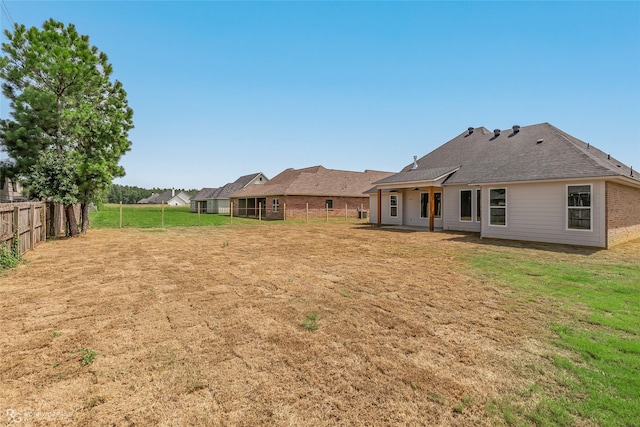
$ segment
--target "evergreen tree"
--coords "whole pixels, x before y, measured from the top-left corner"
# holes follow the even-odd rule
[[[71,236],[79,234],[73,204],[80,203],[82,208],[82,233],[88,229],[88,204],[96,200],[106,191],[113,178],[124,176],[124,169],[118,165],[119,160],[131,147],[127,132],[133,128],[133,113],[128,104],[125,92],[120,81],[111,82],[112,67],[105,53],[90,44],[88,36],[79,34],[73,24],[66,25],[51,19],[43,23],[42,29],[15,24],[12,32],[6,29],[5,34],[9,42],[1,44],[4,56],[0,57],[0,77],[3,81],[2,90],[11,103],[11,119],[0,120],[0,137],[12,162],[5,165],[6,173],[21,180],[34,197],[50,197],[65,204]],[[46,173],[61,173],[64,168],[64,174],[44,179]]]

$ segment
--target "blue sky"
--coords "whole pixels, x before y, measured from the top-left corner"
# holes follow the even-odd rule
[[[187,188],[218,187],[248,173],[263,172],[270,178],[287,168],[302,168],[320,164],[328,168],[361,171],[367,169],[395,171],[412,162],[413,154],[421,157],[471,126],[507,129],[516,124],[523,126],[546,121],[640,170],[640,2],[311,2],[27,1],[4,0],[13,21],[38,28],[47,18],[73,24],[110,58],[116,78],[124,84],[134,115],[135,129],[129,134],[134,145],[121,162],[128,174],[116,183],[146,187]],[[3,29],[10,27],[10,19],[3,13],[0,20]],[[1,100],[2,118],[8,115],[7,100]]]

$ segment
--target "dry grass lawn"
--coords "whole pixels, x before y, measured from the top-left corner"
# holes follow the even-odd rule
[[[558,349],[548,347],[548,320],[544,304],[526,304],[512,291],[468,275],[458,253],[486,245],[470,235],[382,230],[352,223],[189,228],[161,230],[92,230],[85,237],[47,242],[25,256],[28,262],[0,276],[0,422],[22,421],[28,425],[128,425],[132,426],[233,425],[307,426],[311,425],[491,425],[503,422],[485,409],[488,401],[521,389],[554,369],[547,356]],[[312,311],[317,313],[317,330],[309,331],[301,325]],[[495,252],[520,249],[496,243]],[[537,251],[538,255],[557,259],[558,253]],[[592,256],[617,256],[615,251],[601,251]],[[88,358],[86,367],[79,363],[84,354]],[[95,358],[77,350],[95,351]]]

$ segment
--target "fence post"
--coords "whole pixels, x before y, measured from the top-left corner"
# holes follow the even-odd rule
[[[123,227],[123,211],[122,200],[120,201],[119,218],[119,228],[122,229]]]
[[[198,226],[202,225],[201,224],[200,211],[201,210],[199,205],[200,204],[196,202],[196,206],[198,215]]]
[[[42,202],[41,206],[40,215],[41,225],[40,236],[40,240],[45,243],[47,239],[47,235],[48,225],[46,221],[46,216],[47,206],[46,202]]]
[[[348,221],[348,204],[345,204],[345,221]]]
[[[286,221],[286,203],[287,202],[283,203],[283,221]]]
[[[327,202],[326,207],[326,223],[328,223],[329,219],[329,205]]]
[[[309,219],[309,204],[307,201],[306,206],[306,222],[308,225]]]
[[[234,202],[232,200],[230,203],[230,225],[232,225],[233,221],[234,206]]]
[[[13,234],[12,243],[16,245],[16,240],[18,241],[17,245],[19,250],[21,254],[22,253],[21,249],[19,247],[19,239],[20,235],[19,224],[20,224],[19,219],[20,208],[17,206],[14,207],[13,216]]]
[[[162,201],[161,204],[161,228],[164,228],[164,201]]]
[[[29,231],[30,237],[29,242],[30,246],[27,250],[33,250],[35,247],[36,242],[35,227],[35,205],[32,203],[29,208],[29,220],[30,224]]]
[[[262,216],[261,217],[262,211],[262,202],[259,202],[258,205],[258,210],[259,224],[261,224]]]

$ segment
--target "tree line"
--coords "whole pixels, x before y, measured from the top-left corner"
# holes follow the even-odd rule
[[[112,184],[109,188],[105,198],[107,203],[112,203],[135,204],[141,199],[150,197],[153,193],[158,194],[171,189],[166,189],[156,188],[148,189],[135,186]],[[176,193],[182,191],[187,193],[193,195],[198,191],[194,190],[175,189]]]

